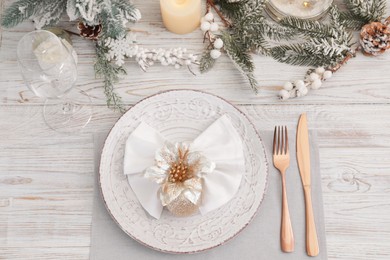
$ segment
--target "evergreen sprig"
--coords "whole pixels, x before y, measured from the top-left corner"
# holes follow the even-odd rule
[[[119,67],[108,61],[106,57],[107,50],[103,42],[100,41],[96,43],[96,54],[97,58],[94,66],[95,72],[97,77],[103,78],[104,86],[104,93],[106,97],[106,102],[108,107],[115,109],[113,110],[118,110],[123,113],[125,109],[123,105],[121,97],[116,93],[114,88],[114,84],[119,81],[119,75],[126,74],[126,70],[122,67]]]
[[[385,13],[386,9],[386,0],[343,0],[347,7],[347,11],[341,13],[341,19],[343,23],[347,28],[355,30],[360,30],[364,25],[375,21],[379,21],[384,18]]]
[[[286,17],[286,18],[281,19],[280,24],[289,28],[295,29],[297,31],[302,35],[309,39],[315,37],[317,37],[316,38],[325,36],[326,37],[332,37],[332,29],[330,25],[325,24],[318,21],[307,20],[294,17]]]
[[[365,22],[365,24],[375,21],[380,21],[383,17],[385,13],[386,7],[386,0],[344,0],[345,4],[346,4],[349,11],[356,17]]]
[[[317,21],[304,20],[299,18],[289,17],[282,20],[281,23],[287,27],[296,28],[299,34],[304,36],[308,39],[306,42],[288,45],[277,46],[272,48],[271,55],[278,61],[294,65],[319,66],[334,66],[344,59],[349,54],[352,52],[352,37],[351,33],[347,31],[341,19],[341,14],[336,6],[332,6],[329,12],[330,18],[330,24],[322,24]]]
[[[9,28],[13,27],[35,15],[41,12],[47,1],[41,0],[43,1],[29,0],[20,0],[15,2],[5,10],[1,23],[3,27]]]
[[[204,73],[208,71],[213,67],[215,63],[215,59],[212,58],[210,54],[210,49],[206,49],[203,53],[202,56],[200,60],[199,69],[201,73]]]
[[[251,87],[256,94],[258,91],[257,86],[257,82],[253,74],[254,69],[255,67],[250,54],[249,51],[242,51],[245,50],[239,41],[232,35],[228,33],[222,33],[222,39],[224,43],[224,47],[227,54],[240,71],[246,76]]]
[[[291,39],[295,34],[293,29],[279,25],[266,19],[264,15],[265,0],[244,0],[237,2],[231,2],[227,0],[216,0],[212,1],[219,6],[219,10],[223,14],[223,18],[229,21],[229,26],[226,31],[222,34],[222,39],[224,43],[224,49],[232,61],[247,78],[252,89],[257,93],[257,82],[253,74],[254,66],[251,55],[252,51],[269,56],[271,47],[269,41],[277,41]],[[202,56],[201,63],[201,72],[206,71],[214,64],[207,52]]]

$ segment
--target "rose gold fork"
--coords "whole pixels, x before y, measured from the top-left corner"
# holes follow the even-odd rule
[[[288,139],[287,127],[277,126],[274,131],[273,152],[273,162],[275,167],[280,171],[282,179],[282,213],[280,241],[281,241],[281,249],[285,252],[294,252],[294,239],[288,206],[286,190],[286,186],[285,175],[286,170],[289,166],[290,162],[289,150]]]

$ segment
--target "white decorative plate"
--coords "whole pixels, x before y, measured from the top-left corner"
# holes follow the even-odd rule
[[[105,142],[101,157],[99,180],[104,202],[110,214],[124,232],[137,241],[156,250],[172,253],[193,253],[219,246],[236,235],[249,224],[257,211],[263,199],[266,187],[268,167],[262,142],[254,127],[245,115],[235,107],[218,97],[198,91],[182,90],[175,90],[158,94],[147,98],[138,103],[122,116],[111,130]],[[184,218],[175,217],[164,210],[163,214],[159,220],[149,216],[140,205],[123,172],[123,162],[125,142],[132,131],[143,121],[160,131],[171,142],[192,141],[212,123],[225,113],[229,116],[233,124],[242,138],[246,160],[246,171],[243,176],[239,190],[233,199],[223,206],[205,215],[196,215]]]

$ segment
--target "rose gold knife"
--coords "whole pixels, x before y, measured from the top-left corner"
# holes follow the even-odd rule
[[[296,145],[297,151],[297,159],[301,178],[304,190],[305,199],[306,217],[306,251],[309,256],[317,256],[319,253],[319,248],[317,235],[313,212],[311,194],[310,158],[309,141],[309,137],[307,123],[306,113],[302,113],[300,117],[298,124],[297,133],[297,141]]]

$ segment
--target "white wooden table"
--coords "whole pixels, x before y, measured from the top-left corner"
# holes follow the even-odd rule
[[[288,80],[301,79],[307,69],[277,63],[269,58],[255,57],[257,68],[255,73],[263,87],[257,97],[253,94],[242,77],[226,57],[220,58],[212,71],[204,75],[194,76],[185,69],[177,70],[160,66],[151,67],[147,73],[142,73],[134,62],[127,62],[128,74],[115,86],[127,107],[147,96],[164,90],[175,89],[198,89],[218,95],[239,106],[241,110],[250,115],[259,130],[272,130],[275,125],[284,124],[294,130],[300,113],[308,112],[310,128],[318,132],[319,140],[326,229],[329,259],[390,259],[390,64],[390,52],[377,58],[371,58],[361,55],[353,59],[319,90],[313,91],[306,97],[285,102],[278,100],[276,96],[279,86]],[[44,122],[42,112],[42,100],[34,96],[24,85],[16,63],[16,44],[25,33],[33,29],[32,23],[26,22],[10,30],[0,29],[0,259],[88,259],[89,253],[94,165],[93,156],[93,133],[107,132],[121,115],[106,107],[101,80],[94,78],[93,64],[95,57],[92,43],[72,35],[75,48],[79,56],[79,73],[78,86],[93,98],[93,119],[83,133],[71,135],[60,134],[49,129]],[[134,2],[141,10],[144,19],[134,27],[138,30],[138,41],[148,47],[185,47],[191,51],[198,52],[202,49],[202,36],[199,30],[183,37],[165,32],[159,12],[159,1],[138,1]],[[0,0],[1,13],[11,1]],[[74,30],[74,24],[64,23],[65,27]]]

